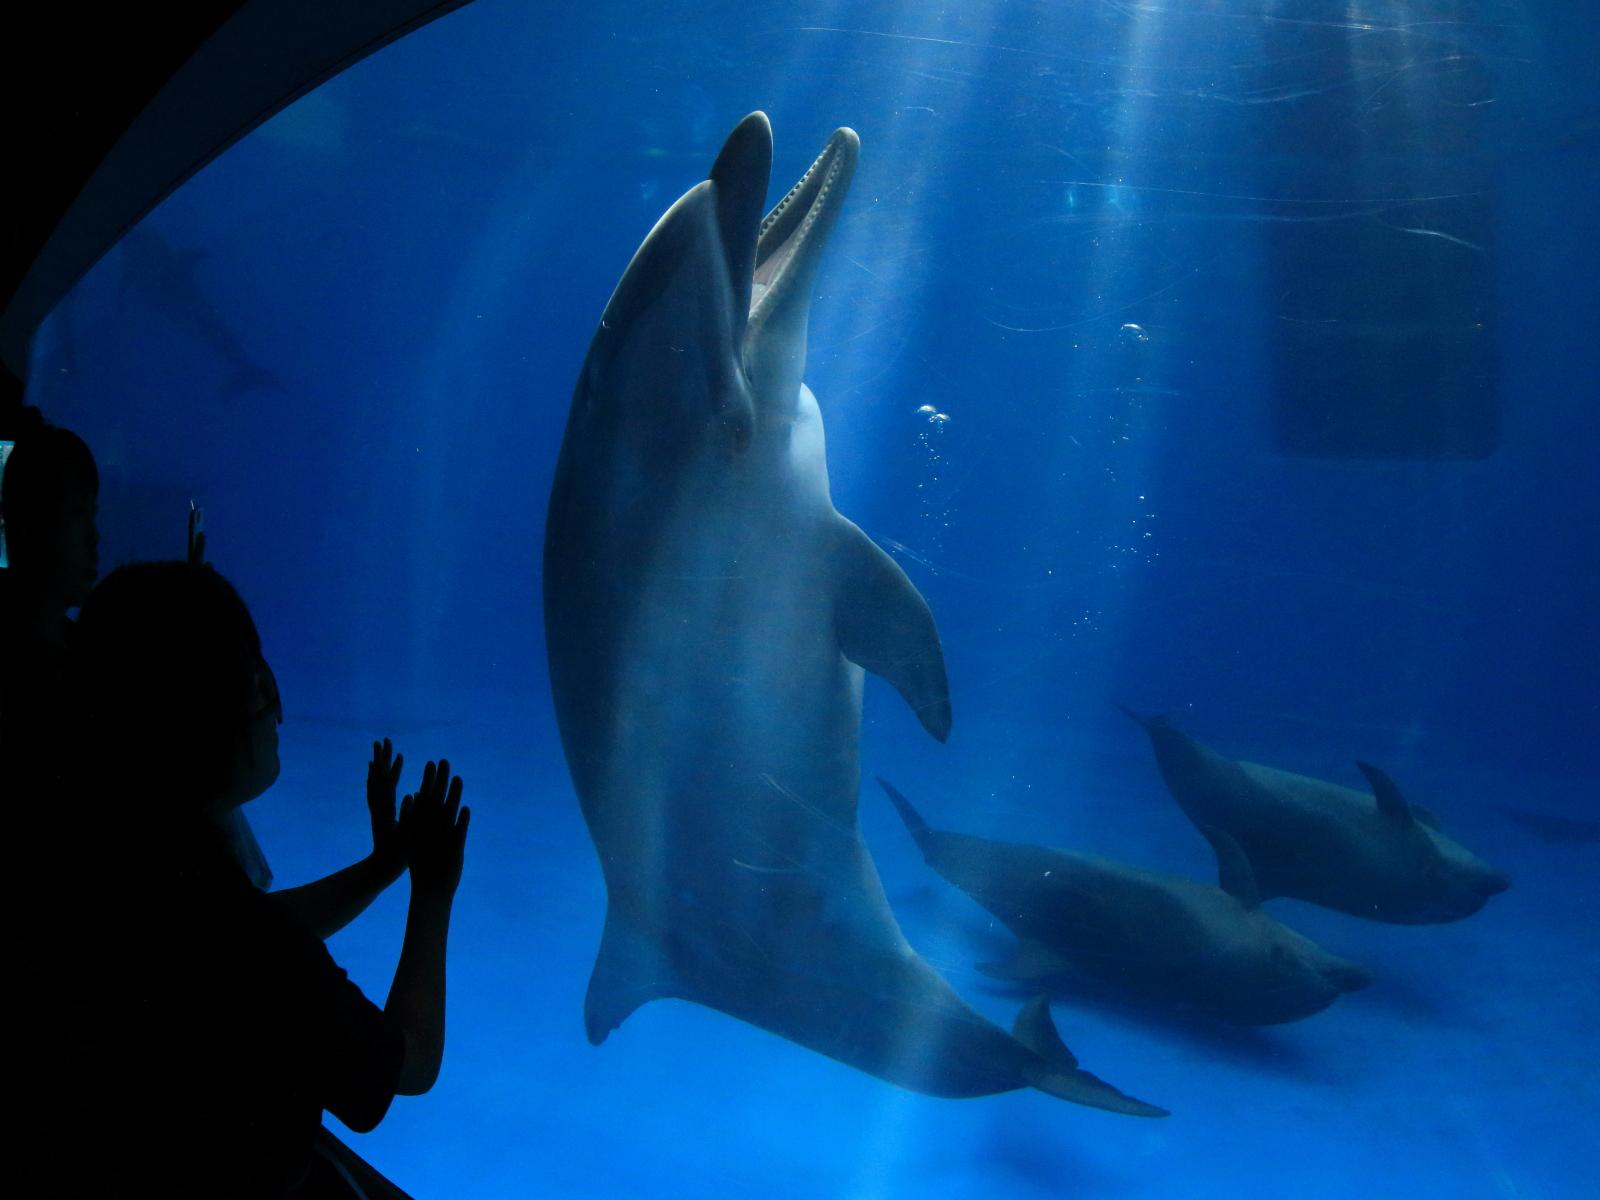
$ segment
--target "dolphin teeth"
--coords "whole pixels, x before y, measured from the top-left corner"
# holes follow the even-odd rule
[[[761,262],[756,271],[756,285],[753,290],[752,309],[756,307],[762,298],[776,287],[786,265],[796,257],[827,205],[841,168],[841,162],[836,157],[809,204],[798,226],[784,238]]]
[[[836,145],[831,138],[828,144],[786,194],[772,209],[762,221],[758,233],[758,239],[766,234],[787,210],[806,186],[819,167],[835,153]],[[836,158],[833,166],[837,166]]]
[[[750,311],[752,316],[780,283],[786,267],[796,259],[810,232],[835,196],[840,178],[849,165],[848,145],[855,135],[840,129],[830,138],[822,151],[799,179],[761,222],[758,230]]]

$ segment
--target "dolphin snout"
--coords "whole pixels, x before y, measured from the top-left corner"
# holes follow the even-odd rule
[[[1489,871],[1479,880],[1479,889],[1485,897],[1497,895],[1506,891],[1511,885],[1511,878],[1502,871]]]
[[[1359,964],[1341,961],[1323,968],[1322,973],[1325,979],[1341,993],[1348,993],[1362,990],[1371,984],[1374,979],[1372,972]]]

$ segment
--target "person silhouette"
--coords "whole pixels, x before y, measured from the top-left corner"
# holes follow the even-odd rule
[[[67,699],[65,665],[73,628],[68,612],[82,604],[97,579],[99,471],[88,445],[73,431],[44,422],[37,409],[26,408],[19,419],[14,446],[0,481],[0,504],[10,566],[0,572],[0,631],[6,652],[0,655],[0,747],[5,747],[6,772],[20,792],[32,772],[58,773],[63,750],[56,741]],[[377,771],[400,767],[388,742],[375,742],[367,784],[374,850],[367,857],[322,879],[272,894],[323,938],[344,927],[405,871],[406,861],[394,836],[393,780],[386,810]],[[241,808],[219,814],[228,844],[253,884],[265,891],[274,882],[272,869]],[[187,560],[196,566],[205,562],[206,540],[201,510],[190,505]]]
[[[27,976],[46,992],[30,1011],[56,1015],[55,1055],[27,1066],[72,1080],[76,1102],[56,1118],[31,1110],[24,1125],[48,1168],[77,1154],[73,1195],[267,1197],[382,1194],[382,1179],[320,1126],[325,1111],[362,1133],[381,1121],[394,1096],[426,1093],[438,1076],[443,1057],[446,942],[470,816],[448,762],[427,763],[420,787],[399,804],[385,835],[410,866],[411,896],[404,941],[387,999],[380,1009],[348,979],[294,905],[254,888],[228,845],[222,816],[264,793],[277,779],[281,699],[249,610],[229,583],[207,565],[177,561],[119,567],[88,595],[78,617],[70,685],[78,719],[72,727],[74,836],[45,840],[28,922],[36,968]],[[380,745],[369,770],[369,798],[381,814],[398,781],[400,762]]]
[[[310,883],[270,893],[274,901],[289,908],[306,926],[325,939],[346,926],[407,869],[406,849],[397,835],[395,794],[404,756],[396,756],[388,738],[373,742],[373,756],[368,765],[366,788],[373,847],[370,854],[347,867]],[[236,806],[217,815],[226,843],[252,883],[265,892],[275,876],[241,806]],[[203,511],[191,501],[188,520],[186,560],[192,567],[205,565],[207,542]],[[281,726],[283,718],[281,696],[276,707],[276,721]],[[275,696],[277,685],[269,670],[269,682]]]
[[[99,536],[97,522],[99,475],[93,456],[84,441],[71,431],[43,423],[34,409],[27,409],[0,479],[0,507],[8,565],[0,573],[0,633],[5,651],[0,656],[0,747],[4,748],[7,776],[18,783],[20,771],[56,772],[60,765],[55,740],[65,699],[66,665],[72,630],[68,612],[83,603],[97,577]]]

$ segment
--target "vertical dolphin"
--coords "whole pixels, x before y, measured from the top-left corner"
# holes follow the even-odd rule
[[[841,128],[794,188],[762,218],[771,160],[771,126],[756,112],[734,128],[709,175],[668,209],[636,253],[605,309],[575,390],[547,515],[543,577],[547,646],[555,707],[570,771],[606,880],[609,910],[584,1009],[588,1038],[598,1044],[642,1003],[669,996],[704,1004],[904,1087],[940,1096],[976,1096],[1031,1086],[1076,1102],[1131,1114],[1161,1115],[1076,1067],[1039,1000],[1024,1009],[1013,1036],[970,1009],[904,941],[857,826],[858,742],[864,668],[892,682],[935,738],[945,739],[952,720],[939,638],[928,606],[894,562],[831,506],[819,406],[803,380],[811,284],[858,157],[857,135]]]

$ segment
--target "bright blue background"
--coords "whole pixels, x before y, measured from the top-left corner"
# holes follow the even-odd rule
[[[252,603],[286,700],[283,780],[249,812],[282,884],[305,881],[364,853],[362,781],[370,739],[391,734],[410,762],[450,755],[477,811],[452,948],[449,1051],[442,1083],[354,1144],[417,1196],[662,1196],[1592,1196],[1600,1185],[1588,1146],[1596,1086],[1596,845],[1540,841],[1503,809],[1597,818],[1597,447],[1596,30],[1590,13],[1515,3],[1105,3],[568,5],[479,0],[336,78],[226,153],[150,217],[145,254],[115,249],[58,310],[37,342],[29,399],[88,438],[103,468],[103,562],[179,554],[188,499],[206,506],[213,558]],[[894,551],[935,609],[949,658],[957,731],[938,748],[886,687],[869,685],[862,757],[947,827],[1073,847],[1206,877],[1205,850],[1165,795],[1141,738],[1107,700],[1165,711],[1221,751],[1356,784],[1353,759],[1378,760],[1517,885],[1466,924],[1421,929],[1375,926],[1281,901],[1278,916],[1379,973],[1377,985],[1301,1025],[1243,1034],[1062,997],[1056,1021],[1087,1067],[1176,1114],[1160,1124],[1106,1116],[1029,1093],[958,1103],[915,1097],[701,1008],[646,1007],[599,1050],[583,1042],[580,1004],[603,913],[602,883],[561,762],[544,671],[538,576],[543,511],[572,383],[600,309],[633,249],[668,202],[703,176],[729,127],[754,107],[773,118],[779,195],[840,123],[862,134],[863,158],[816,293],[809,381],[822,402],[836,505]],[[1386,463],[1283,458],[1271,442],[1273,297],[1263,250],[1283,204],[1369,197],[1358,179],[1334,197],[1316,137],[1270,141],[1316,103],[1359,132],[1384,125],[1455,46],[1487,65],[1493,105],[1471,117],[1477,148],[1442,163],[1491,197],[1503,425],[1498,452],[1481,462]],[[972,1002],[1007,1024],[1017,1004],[970,969],[1006,944],[983,913],[931,875],[870,786],[862,823],[906,932]],[[333,942],[334,955],[380,1000],[399,945],[404,886]],[[1390,78],[1346,80],[1325,70],[1330,46],[1390,38],[1402,67]],[[1448,144],[1453,113],[1414,113],[1421,137]]]

